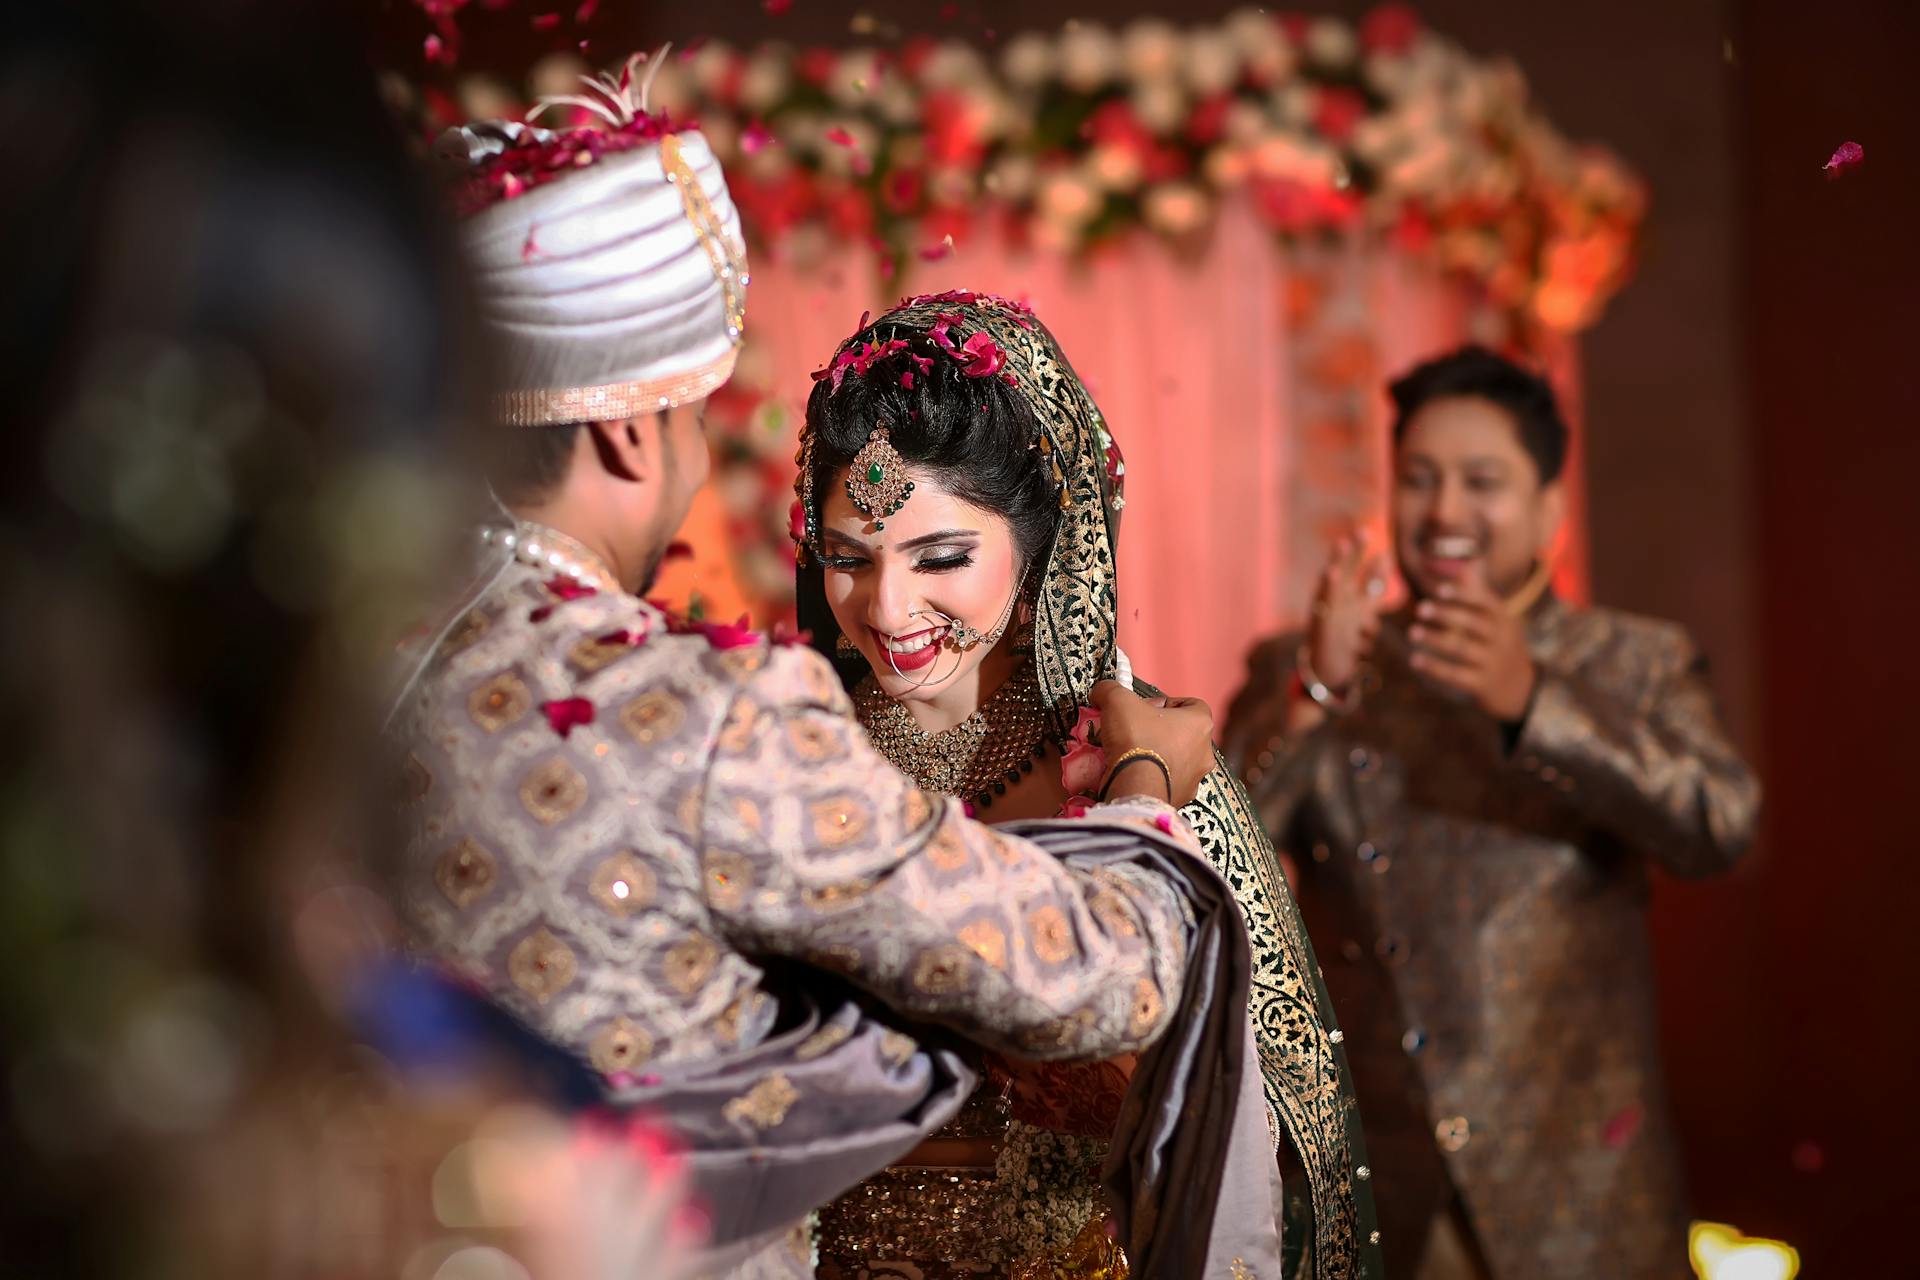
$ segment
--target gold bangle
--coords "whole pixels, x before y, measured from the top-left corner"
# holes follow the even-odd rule
[[[1172,803],[1174,799],[1170,767],[1159,753],[1144,747],[1133,747],[1124,752],[1109,764],[1097,795],[1098,801],[1104,802],[1115,778],[1121,769],[1134,762],[1144,760],[1154,764],[1160,771],[1166,786],[1168,803]]]

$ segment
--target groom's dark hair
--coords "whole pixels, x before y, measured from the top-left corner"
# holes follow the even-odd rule
[[[892,445],[907,463],[926,470],[958,498],[1008,519],[1024,569],[1046,557],[1059,522],[1058,494],[1035,446],[1039,426],[1024,394],[995,377],[970,377],[921,332],[883,320],[854,335],[854,344],[906,339],[911,348],[871,363],[864,372],[846,370],[837,391],[830,378],[817,381],[806,404],[807,425],[813,434],[812,485],[821,503],[877,425],[886,425]],[[932,362],[924,368],[911,355]]]

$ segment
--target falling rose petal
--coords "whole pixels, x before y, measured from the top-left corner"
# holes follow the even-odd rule
[[[663,554],[663,563],[684,559],[691,560],[694,555],[693,547],[685,541],[676,540],[669,543]]]
[[[770,16],[783,16],[791,10],[793,0],[763,0],[763,10]]]
[[[938,261],[954,253],[954,244],[953,237],[950,233],[945,235],[940,243],[921,249],[919,255],[923,261]]]
[[[1166,834],[1173,835],[1173,827],[1171,815],[1164,813],[1156,815],[1155,824]]]
[[[526,184],[524,180],[512,173],[506,173],[502,175],[500,184],[503,198],[510,199],[518,196],[526,190]]]
[[[810,630],[797,629],[783,618],[773,626],[771,637],[773,644],[790,647],[806,647],[812,644],[812,634]]]
[[[547,591],[565,602],[598,594],[596,588],[586,585],[571,577],[557,576],[546,581],[543,585]]]
[[[1624,1148],[1638,1131],[1644,1119],[1644,1107],[1637,1102],[1623,1108],[1608,1119],[1603,1127],[1603,1140],[1606,1146],[1616,1150]]]
[[[544,605],[531,610],[529,614],[529,621],[537,624],[544,621],[551,616],[554,610],[554,605]]]
[[[530,226],[522,246],[521,253],[523,262],[531,261],[541,253],[535,239],[535,228]]]
[[[606,646],[631,646],[637,644],[644,637],[644,633],[625,629],[618,629],[595,638],[595,644]]]
[[[543,702],[542,708],[552,729],[563,738],[568,737],[574,728],[593,723],[595,716],[595,708],[592,702],[582,696]]]
[[[739,142],[742,152],[748,155],[756,154],[775,141],[773,134],[756,118],[742,132]]]
[[[562,16],[556,12],[533,15],[531,19],[531,28],[537,32],[547,32],[557,28]]]
[[[1835,150],[1823,169],[1830,177],[1837,177],[1864,163],[1864,148],[1856,142],[1846,140]]]
[[[912,390],[915,384],[914,379],[914,375],[912,370],[906,370],[901,373],[899,380],[899,385],[905,389]]]
[[[840,146],[852,149],[857,148],[857,141],[846,128],[839,126],[833,126],[827,130],[825,136],[828,141]]]
[[[424,51],[427,62],[432,63],[439,63],[442,59],[446,48],[445,44],[437,34],[430,34],[425,37],[424,44]]]
[[[575,21],[580,24],[584,24],[590,21],[595,15],[599,6],[600,0],[582,0],[575,12]]]

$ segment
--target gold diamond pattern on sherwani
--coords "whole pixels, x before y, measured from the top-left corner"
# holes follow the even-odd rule
[[[717,944],[703,935],[693,934],[676,944],[666,952],[663,962],[663,973],[669,985],[682,995],[692,995],[702,987],[713,972],[718,960]]]
[[[520,989],[543,1004],[565,989],[577,974],[577,962],[572,949],[544,927],[524,938],[512,949],[508,961],[509,976]]]
[[[656,879],[652,871],[629,851],[622,851],[603,861],[596,869],[589,884],[589,892],[608,912],[623,919],[651,904],[656,888]]]
[[[979,920],[963,926],[956,935],[986,963],[996,969],[1005,969],[1007,960],[1007,950],[1005,934],[998,926],[989,921]]]
[[[488,892],[497,880],[497,864],[493,855],[471,838],[466,838],[447,850],[436,863],[434,876],[437,887],[455,907],[463,910]]]
[[[628,1018],[620,1015],[592,1038],[589,1053],[590,1059],[595,1068],[605,1074],[631,1069],[646,1062],[653,1054],[653,1039],[645,1030]]]
[[[635,741],[642,745],[653,745],[673,735],[684,724],[686,712],[682,701],[668,692],[653,690],[642,694],[625,704],[619,712],[619,720]]]
[[[1064,914],[1057,906],[1047,905],[1036,910],[1028,917],[1027,926],[1034,956],[1043,964],[1058,964],[1071,957],[1074,951],[1070,926]]]
[[[587,798],[587,783],[583,776],[566,761],[556,757],[537,767],[523,781],[519,792],[522,803],[529,813],[543,824],[553,825],[579,810]]]
[[[921,992],[931,995],[942,995],[961,990],[965,987],[969,953],[966,948],[951,944],[929,948],[922,952],[916,960],[913,975],[913,985]]]
[[[524,683],[513,672],[502,672],[474,689],[468,704],[469,713],[475,724],[487,733],[495,733],[514,722],[527,713],[532,703],[531,695]]]
[[[859,840],[867,831],[870,825],[865,802],[851,795],[840,795],[813,802],[809,809],[815,840],[821,845],[829,848],[840,847]]]
[[[622,638],[617,637],[611,640],[599,637],[587,637],[574,644],[569,650],[568,661],[583,674],[593,674],[633,652],[633,646]]]

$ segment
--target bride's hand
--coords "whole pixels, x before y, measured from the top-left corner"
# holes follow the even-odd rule
[[[1103,681],[1092,690],[1092,701],[1101,714],[1101,741],[1108,760],[1113,762],[1134,747],[1152,751],[1166,761],[1173,795],[1162,795],[1163,782],[1157,770],[1144,765],[1132,765],[1113,777],[1108,799],[1126,795],[1150,795],[1182,805],[1192,801],[1203,778],[1216,766],[1212,741],[1213,720],[1210,708],[1202,700],[1187,698],[1144,699],[1114,681]]]

